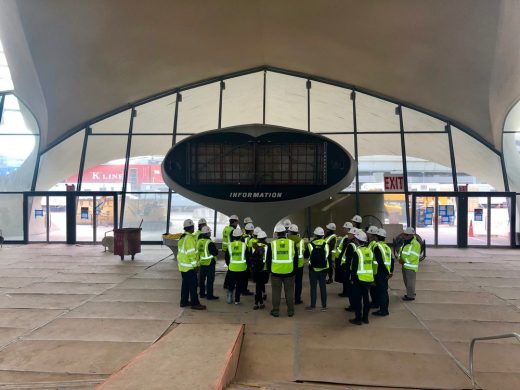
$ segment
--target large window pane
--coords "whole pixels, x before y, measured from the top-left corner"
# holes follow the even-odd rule
[[[212,229],[212,233],[214,236],[214,210],[192,201],[178,194],[174,193],[172,195],[170,221],[170,232],[173,233],[183,232],[183,221],[187,219],[192,219],[197,225],[197,221],[201,218],[205,218],[209,227]],[[217,225],[217,236],[221,238],[221,231],[228,221],[222,221],[220,216]]]
[[[213,83],[211,84],[195,88],[182,92],[182,100],[179,104],[177,128],[177,132],[182,133],[195,133],[218,128],[218,117],[220,93],[220,83]]]
[[[155,100],[140,106],[136,107],[136,115],[133,122],[133,133],[172,133],[173,129],[173,122],[176,98],[176,93],[163,98]]]
[[[93,135],[88,137],[87,148],[83,174],[81,191],[121,191],[122,187],[127,143],[128,136],[106,135],[108,136],[97,136]]]
[[[512,191],[520,192],[520,132],[515,133],[503,133],[503,151],[507,172],[510,189]]]
[[[39,137],[34,135],[22,134],[20,135],[0,135],[0,191],[26,191],[30,190],[34,173],[39,141]]]
[[[167,208],[168,194],[149,193],[141,194],[127,193],[125,201],[124,222],[124,227],[138,227],[142,220],[142,226],[141,239],[144,241],[162,241],[162,234],[166,232]]]
[[[353,116],[352,101],[350,98],[351,91],[346,89],[333,86],[318,82],[312,82],[312,87],[310,92],[311,108],[311,131],[316,132],[353,132]]]
[[[40,157],[40,163],[36,188],[37,191],[66,191],[66,185],[77,184],[80,160],[84,139],[84,129],[68,138],[48,151]]]
[[[417,111],[404,107],[402,109],[404,131],[411,132],[427,132],[432,131],[445,132],[446,123],[435,118]]]
[[[355,159],[354,134],[327,134],[326,137],[336,142],[349,152],[353,159]],[[342,191],[349,192],[356,192],[356,181],[355,177],[351,184],[346,188]]]
[[[361,93],[356,93],[356,104],[357,130],[360,132],[379,132],[400,131],[399,117],[396,113],[396,105],[392,103]]]
[[[358,147],[359,159],[358,164],[360,187],[360,191],[384,191],[384,173],[397,174],[402,174],[403,170],[401,148],[401,139],[399,134],[358,134]]]
[[[269,124],[291,128],[307,130],[307,92],[305,79],[272,72],[267,72],[266,89],[266,123]]]
[[[0,124],[0,134],[39,134],[39,131],[37,123],[32,114],[25,105],[18,100],[14,95],[5,95],[4,100],[3,112]]]
[[[264,73],[260,72],[252,74],[234,78],[225,81],[225,90],[223,91],[222,110],[222,127],[234,126],[243,124],[262,123],[263,119],[263,81]]]
[[[451,160],[449,146],[449,141],[447,133],[437,134],[405,134],[405,140],[408,176],[408,189],[411,191],[454,191],[451,166]]]
[[[161,170],[161,164],[166,154],[171,147],[172,139],[172,135],[150,135],[146,136],[142,135],[133,135],[132,140],[129,166],[127,186],[127,191],[134,192],[139,192],[143,191],[150,192],[162,192],[169,191],[163,180]]]
[[[491,207],[490,212],[491,225],[490,236],[490,245],[499,246],[511,246],[511,223],[510,219],[511,215],[511,203],[510,198],[500,197],[490,197],[490,204]]]
[[[0,194],[0,230],[2,230],[2,236],[7,240],[23,240],[23,194]]]
[[[93,133],[128,133],[129,129],[131,114],[131,110],[127,110],[123,112],[109,117],[91,126]]]
[[[468,191],[487,191],[491,190],[504,191],[504,186],[500,157],[484,145],[459,129],[452,127],[452,134],[457,174],[458,186],[468,184]]]

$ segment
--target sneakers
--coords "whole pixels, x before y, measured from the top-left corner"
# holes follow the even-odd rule
[[[217,296],[207,296],[207,298],[205,299],[210,300],[217,300],[220,298]]]
[[[259,309],[259,305],[255,304],[253,307],[253,310],[258,310]]]
[[[327,311],[327,307],[322,307],[321,310],[321,312],[326,312]]]
[[[409,297],[406,295],[404,295],[402,298],[403,301],[413,301],[416,299],[414,298]]]
[[[277,312],[272,311],[271,310],[270,315],[274,317],[279,317],[279,313]]]
[[[240,302],[236,302],[235,300],[234,304],[236,305],[240,305],[242,303]]]
[[[293,317],[294,315],[294,313],[288,313],[288,317]]]
[[[358,325],[362,325],[362,321],[361,320],[353,319],[349,319],[349,321],[351,324]]]
[[[195,305],[191,306],[191,309],[196,310],[206,310],[206,306],[205,305],[197,304],[199,305]]]
[[[309,306],[308,306],[304,309],[307,311],[314,311],[315,309],[315,307]]]
[[[233,293],[232,291],[228,291],[226,297],[226,301],[228,304],[232,304],[233,302]]]

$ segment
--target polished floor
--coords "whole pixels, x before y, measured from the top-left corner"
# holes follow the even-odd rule
[[[226,305],[222,288],[223,274],[217,275],[216,292],[222,300],[208,302],[208,311],[198,312],[179,308],[180,276],[167,248],[158,246],[145,247],[133,262],[123,261],[97,246],[33,245],[26,246],[5,246],[0,252],[0,389],[31,388],[89,389],[100,383],[157,340],[176,323],[211,324],[245,324],[245,333],[234,388],[333,388],[369,388],[374,386],[415,389],[466,389],[472,387],[467,375],[469,343],[472,337],[520,331],[520,252],[513,250],[483,249],[431,249],[427,260],[422,263],[417,282],[418,296],[415,302],[405,303],[400,300],[404,288],[399,271],[391,280],[391,315],[384,318],[373,317],[369,325],[358,327],[348,324],[349,314],[344,311],[345,299],[338,297],[339,284],[329,285],[329,311],[305,312],[303,306],[298,306],[294,317],[270,317],[267,310],[254,312],[252,297],[245,297],[241,306]],[[477,382],[484,389],[520,389],[520,344],[513,339],[480,343],[476,349]],[[304,301],[308,302],[307,284],[304,288]]]

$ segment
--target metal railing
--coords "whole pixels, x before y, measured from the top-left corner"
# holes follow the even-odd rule
[[[474,348],[476,341],[480,341],[500,339],[509,338],[516,338],[520,342],[520,335],[516,333],[508,333],[510,334],[505,334],[493,336],[481,337],[473,338],[470,345],[469,360],[469,368],[472,385],[473,390],[477,389],[474,376]]]

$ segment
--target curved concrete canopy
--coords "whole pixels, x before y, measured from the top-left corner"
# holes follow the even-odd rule
[[[382,1],[351,0],[213,1],[153,0],[147,1],[107,0],[4,0],[0,5],[0,28],[16,91],[35,113],[42,129],[42,147],[83,122],[130,102],[188,83],[265,64],[337,80],[375,91],[449,117],[472,129],[499,148],[501,127],[506,114],[520,93],[518,31],[520,8],[515,0],[404,0]]]

